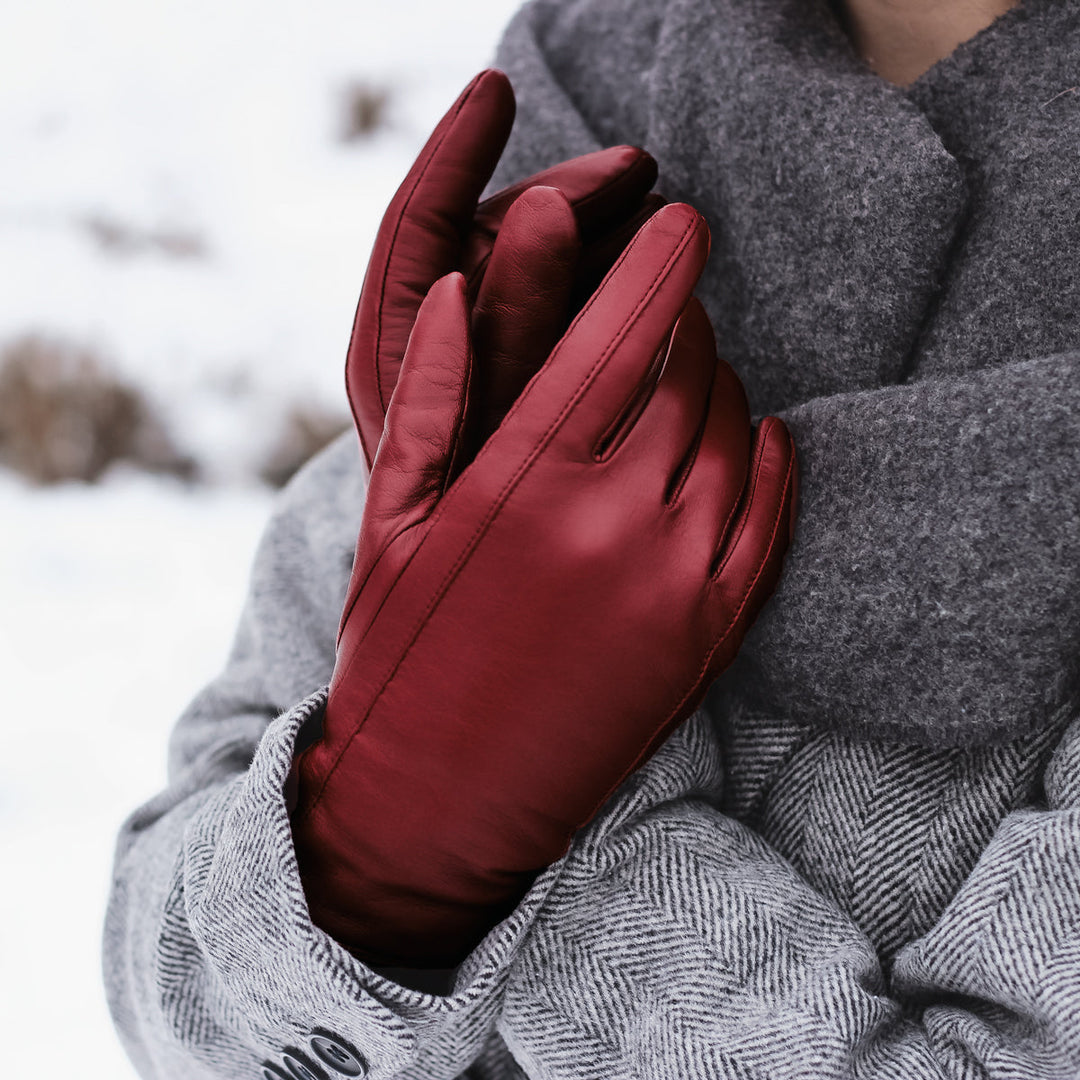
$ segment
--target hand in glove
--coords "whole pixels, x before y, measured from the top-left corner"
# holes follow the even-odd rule
[[[482,382],[474,387],[470,454],[493,429],[548,353],[565,324],[551,337],[532,333],[549,325],[552,311],[564,318],[567,289],[578,302],[588,297],[629,239],[664,200],[648,193],[657,176],[655,161],[641,149],[627,146],[610,148],[567,161],[503,190],[477,205],[510,134],[516,104],[508,79],[500,71],[486,70],[474,79],[437,126],[384,215],[371,256],[355,318],[346,367],[347,388],[367,465],[371,467],[408,338],[422,300],[437,279],[456,269],[465,274],[473,306],[473,346],[484,362]],[[546,305],[521,290],[532,283],[506,264],[487,274],[495,240],[511,205],[523,191],[540,185],[560,189],[572,205],[583,247],[562,228],[550,234],[521,235],[516,259],[546,271],[540,293],[550,293]],[[566,268],[573,267],[574,280],[564,281]],[[526,324],[505,318],[511,311]]]
[[[709,320],[691,294],[708,254],[707,226],[694,210],[678,203],[658,211],[642,228],[472,462],[448,485],[468,415],[474,373],[466,281],[455,272],[433,284],[416,319],[373,468],[321,739],[301,754],[294,835],[313,920],[369,963],[443,967],[459,962],[515,904],[540,869],[557,859],[618,785],[699,705],[710,682],[731,662],[749,626],[776,585],[793,520],[794,452],[785,425],[769,416],[753,432],[741,383],[717,356]]]

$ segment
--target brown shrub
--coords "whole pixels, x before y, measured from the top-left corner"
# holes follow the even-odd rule
[[[43,485],[69,480],[94,482],[115,462],[126,461],[144,469],[192,478],[195,470],[193,461],[179,452],[140,392],[111,371],[96,354],[77,345],[37,335],[26,335],[0,349],[0,463]]]
[[[273,487],[281,488],[305,462],[350,426],[350,420],[338,412],[331,412],[310,404],[298,404],[291,407],[285,416],[279,435],[259,470],[260,478]]]
[[[209,253],[205,239],[197,232],[176,228],[144,229],[104,215],[91,215],[84,218],[81,223],[93,241],[107,254],[119,256],[133,256],[157,252],[176,259],[203,258]]]
[[[390,96],[388,88],[363,81],[356,81],[347,86],[342,95],[341,138],[343,142],[350,142],[369,137],[386,123],[387,108]]]

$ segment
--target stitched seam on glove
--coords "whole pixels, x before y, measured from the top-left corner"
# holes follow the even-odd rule
[[[738,524],[736,533],[727,545],[727,549],[719,563],[709,576],[713,580],[719,578],[733,555],[745,530],[750,517],[750,511],[757,488],[769,436],[768,432],[760,441],[754,465],[754,473],[750,491],[747,497],[733,508],[731,514],[741,509],[743,512],[742,519]],[[787,496],[787,488],[791,474],[791,462],[790,460],[781,501],[781,507]],[[725,532],[721,534],[721,544],[723,544],[729,522],[725,524]],[[770,423],[769,432],[775,426]]]
[[[354,741],[363,729],[372,711],[389,688],[424,627],[515,489],[558,432],[580,399],[587,391],[597,373],[620,344],[651,299],[658,285],[675,265],[697,227],[697,220],[691,220],[665,264],[659,269],[635,307],[589,370],[586,377],[512,476],[476,528],[410,633],[408,641],[382,686],[377,692],[368,709],[339,751],[302,816],[307,816],[316,809],[327,787]],[[411,557],[416,555],[433,529],[442,509],[441,503],[430,518],[432,525]],[[575,322],[584,318],[599,294],[595,292]],[[565,341],[565,336],[549,359],[549,364],[558,353]],[[628,256],[629,247],[618,260],[616,267]]]
[[[673,475],[664,496],[664,505],[673,508],[680,498],[698,457],[708,425],[710,408],[706,407],[687,453]],[[729,510],[720,535],[725,537],[732,516],[737,506],[737,501]],[[715,373],[705,400],[711,401],[712,387],[715,382]]]
[[[438,151],[449,135],[463,108],[471,98],[483,75],[478,75],[460,97],[451,119],[439,141],[432,147],[422,168],[417,174],[397,216],[389,245],[390,254],[386,262],[386,269],[380,287],[374,348],[375,358],[375,375],[379,401],[384,413],[389,405],[383,391],[381,356],[380,355],[384,308],[387,284],[392,275],[392,265],[398,234],[405,219],[408,208]]]

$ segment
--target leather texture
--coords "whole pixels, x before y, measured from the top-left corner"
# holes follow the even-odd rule
[[[468,85],[433,132],[384,215],[373,248],[357,308],[346,363],[346,384],[365,459],[370,470],[411,329],[423,298],[436,280],[457,269],[466,276],[475,306],[475,349],[487,360],[486,403],[476,414],[476,440],[489,433],[558,338],[517,348],[521,340],[529,341],[529,326],[500,326],[502,313],[521,310],[520,277],[500,274],[503,292],[491,295],[484,287],[490,256],[511,205],[529,188],[543,186],[559,189],[570,201],[582,248],[572,252],[576,276],[571,287],[576,307],[591,294],[620,251],[663,199],[649,191],[658,176],[654,160],[643,149],[618,145],[563,162],[478,201],[495,168],[512,127],[516,102],[508,78],[497,70],[485,70]],[[554,262],[577,245],[558,227],[551,235],[535,235],[527,248],[547,248]]]
[[[321,736],[299,756],[294,840],[313,921],[370,963],[431,967],[455,964],[514,906],[540,869],[557,860],[615,789],[700,704],[710,683],[732,661],[746,631],[777,583],[794,520],[795,453],[785,425],[771,416],[752,429],[742,384],[717,354],[709,320],[691,294],[706,261],[710,237],[704,219],[686,204],[672,204],[651,215],[476,456],[454,480],[471,401],[473,359],[467,281],[457,272],[436,281],[416,318],[373,467]],[[540,195],[557,221],[567,210],[556,196]]]

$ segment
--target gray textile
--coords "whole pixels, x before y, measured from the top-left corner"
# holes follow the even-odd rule
[[[636,773],[462,966],[448,996],[413,991],[361,964],[310,924],[296,871],[281,788],[298,730],[321,706],[364,493],[359,452],[348,435],[294,480],[264,538],[230,664],[179,721],[171,745],[169,788],[133,815],[121,834],[105,935],[105,978],[117,1028],[145,1077],[248,1077],[320,1028],[341,1035],[369,1059],[374,1077],[570,1080],[832,1077],[1069,1080],[1080,1078],[1080,270],[1080,0],[1027,0],[904,91],[883,83],[858,62],[828,9],[814,0],[536,0],[511,25],[498,56],[519,94],[519,118],[496,184],[605,143],[639,142],[659,158],[663,193],[698,205],[713,226],[713,256],[699,292],[757,413],[779,411],[794,430],[802,467],[802,514],[783,583],[738,660],[698,712]]]

